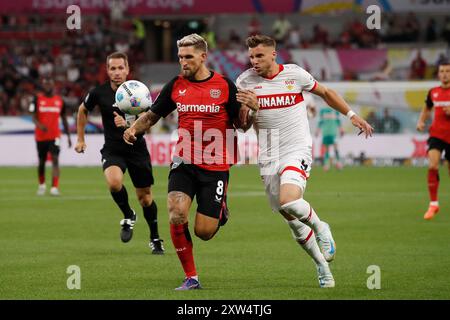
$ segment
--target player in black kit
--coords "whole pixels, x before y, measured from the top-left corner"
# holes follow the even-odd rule
[[[101,151],[103,168],[104,173],[109,189],[114,200],[124,215],[124,219],[120,221],[121,227],[121,242],[127,242],[132,239],[133,229],[137,217],[135,212],[129,205],[127,190],[123,184],[123,176],[127,167],[139,201],[143,209],[144,216],[150,228],[150,240],[149,245],[153,254],[164,254],[163,241],[159,238],[157,220],[157,207],[152,198],[151,187],[154,182],[150,157],[142,134],[136,143],[132,146],[125,143],[122,137],[130,116],[121,112],[117,107],[113,107],[115,100],[115,91],[126,79],[129,72],[128,57],[123,53],[113,53],[107,57],[107,72],[110,79],[109,81],[91,90],[79,107],[77,119],[77,132],[78,138],[75,151],[82,154],[86,148],[84,135],[88,111],[92,111],[96,106],[100,107],[104,130],[105,142]]]

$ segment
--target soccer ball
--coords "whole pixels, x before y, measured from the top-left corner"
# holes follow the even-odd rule
[[[115,96],[115,102],[114,106],[119,108],[124,113],[133,115],[137,115],[148,110],[152,104],[152,99],[150,93],[150,91],[146,85],[136,80],[130,80],[121,84],[117,90]]]

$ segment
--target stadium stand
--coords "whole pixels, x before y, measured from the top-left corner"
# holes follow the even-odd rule
[[[212,17],[197,17],[162,19],[115,16],[107,13],[99,15],[87,15],[83,17],[83,29],[70,31],[65,28],[66,15],[13,14],[0,16],[0,115],[14,116],[27,114],[28,105],[40,76],[50,74],[54,77],[57,91],[62,94],[69,109],[74,112],[86,91],[106,79],[104,56],[113,51],[125,51],[129,55],[132,69],[130,77],[150,83],[154,98],[163,84],[171,79],[178,69],[175,40],[181,35],[198,31],[210,41],[209,66],[234,80],[249,65],[243,41],[250,34],[260,32],[276,36],[279,40],[279,63],[295,62],[309,71],[320,81],[381,81],[419,79],[426,80],[434,79],[438,63],[447,57],[450,40],[450,17],[426,13],[386,13],[380,31],[366,29],[364,23],[365,15],[361,13],[348,13],[343,20],[341,15],[269,14],[262,15],[244,14],[237,15],[223,14]],[[158,28],[170,30],[171,46],[164,48],[159,43],[162,39]],[[384,109],[379,108],[374,111],[381,117]],[[403,119],[412,115],[399,115],[403,122],[413,123]],[[158,54],[155,50],[166,50],[166,54]],[[398,110],[393,109],[390,113],[398,115]],[[171,126],[163,123],[162,128]]]

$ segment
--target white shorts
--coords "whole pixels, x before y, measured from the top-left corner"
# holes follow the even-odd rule
[[[271,208],[275,212],[279,212],[281,208],[280,201],[280,185],[288,183],[299,186],[303,194],[306,188],[306,184],[311,168],[311,157],[306,156],[304,157],[300,157],[292,158],[273,163],[259,164],[261,177],[265,186],[265,190],[269,200]]]

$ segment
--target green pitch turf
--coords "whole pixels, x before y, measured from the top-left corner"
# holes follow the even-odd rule
[[[173,290],[183,280],[183,273],[170,239],[166,204],[167,168],[155,168],[156,185],[153,190],[158,206],[161,237],[165,240],[166,254],[162,256],[151,255],[148,246],[148,229],[127,175],[126,182],[132,206],[139,213],[133,241],[124,245],[119,238],[121,214],[110,197],[100,168],[62,168],[60,197],[36,197],[37,181],[35,168],[0,168],[0,299],[278,299],[450,299],[450,180],[446,169],[442,167],[440,193],[441,211],[433,221],[424,221],[422,217],[428,202],[425,168],[347,168],[341,172],[333,171],[325,173],[317,166],[312,172],[305,197],[315,208],[321,218],[330,224],[337,244],[337,258],[331,265],[336,282],[336,289],[319,289],[315,268],[311,260],[292,238],[288,227],[279,214],[271,214],[256,167],[237,167],[232,169],[229,190],[229,205],[232,215],[230,220],[211,241],[204,242],[193,236],[196,264],[204,290],[177,293]],[[367,289],[367,268],[372,265],[379,266],[381,273],[381,290]],[[79,266],[81,271],[81,290],[69,290],[66,283],[69,276],[66,269],[72,265]],[[191,211],[190,227],[192,235],[193,216]]]

